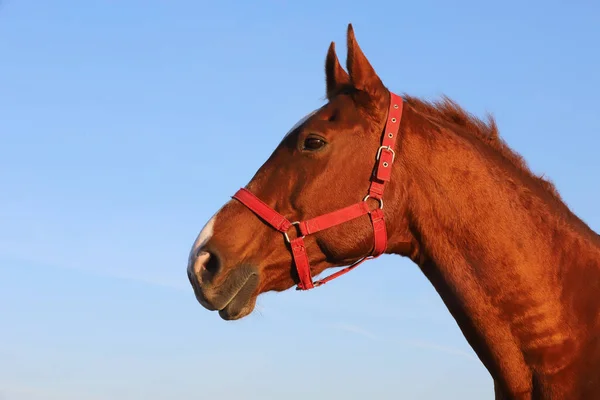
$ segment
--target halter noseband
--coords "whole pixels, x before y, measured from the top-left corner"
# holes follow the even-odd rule
[[[391,96],[387,119],[382,138],[376,157],[376,167],[372,176],[368,194],[359,202],[341,209],[303,221],[291,222],[245,188],[240,189],[232,198],[238,200],[273,228],[282,233],[290,247],[300,282],[297,286],[297,290],[307,290],[321,285],[353,269],[366,260],[378,257],[387,249],[387,234],[383,209],[383,195],[386,182],[391,179],[391,166],[395,159],[394,146],[398,135],[403,106],[403,99],[399,96],[390,92]],[[367,214],[370,216],[374,238],[374,246],[370,255],[366,256],[347,267],[321,280],[313,282],[304,241],[305,236],[327,229]],[[292,226],[296,226],[300,233],[300,237],[290,240],[287,232]],[[379,208],[371,211],[367,203],[368,198],[376,199],[379,203]]]

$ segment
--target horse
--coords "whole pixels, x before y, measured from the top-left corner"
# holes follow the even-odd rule
[[[285,136],[247,184],[238,190],[207,222],[194,241],[188,257],[187,274],[197,300],[206,309],[217,312],[223,320],[237,320],[253,313],[257,296],[268,291],[311,290],[381,254],[401,255],[415,263],[433,286],[477,356],[493,379],[495,399],[600,399],[600,236],[570,210],[550,181],[533,173],[522,158],[501,139],[494,118],[478,119],[445,95],[434,102],[392,92],[385,86],[357,42],[352,24],[348,24],[346,69],[342,68],[332,41],[325,57],[326,104],[299,121]],[[327,269],[345,267],[322,280],[312,280]]]

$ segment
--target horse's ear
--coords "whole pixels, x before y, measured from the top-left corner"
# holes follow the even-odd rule
[[[336,54],[335,47],[335,43],[331,41],[327,54],[325,66],[326,80],[326,93],[328,100],[342,87],[350,84],[351,80],[347,72],[342,67]]]
[[[347,33],[347,44],[348,48],[347,61],[347,67],[354,87],[358,89],[369,93],[374,96],[380,96],[384,94],[385,88],[381,80],[362,51],[357,42],[352,25],[349,23]]]

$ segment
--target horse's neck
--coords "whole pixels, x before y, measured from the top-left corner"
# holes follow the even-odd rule
[[[402,147],[410,181],[407,186],[410,222],[419,243],[419,265],[438,291],[472,346],[492,374],[505,382],[512,392],[526,390],[531,383],[531,374],[555,374],[571,363],[584,343],[582,339],[593,323],[599,297],[591,292],[592,285],[600,285],[600,250],[591,239],[556,216],[545,198],[536,196],[532,188],[523,188],[513,167],[484,157],[480,151],[473,151],[481,143],[441,130],[430,134],[438,135],[439,139],[426,138],[423,132],[410,134],[410,128]]]

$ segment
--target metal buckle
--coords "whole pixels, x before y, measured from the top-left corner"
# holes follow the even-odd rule
[[[382,150],[385,150],[383,149],[390,151],[392,154],[392,163],[394,162],[395,158],[395,152],[389,145],[387,146],[380,146],[377,153],[376,159],[378,162],[381,156]]]
[[[289,245],[291,242],[291,241],[287,233],[288,232],[283,232],[286,241]],[[294,226],[294,225],[299,226],[300,222],[298,221],[294,221],[296,222],[292,222],[291,225]],[[305,238],[305,235],[304,235],[300,237],[301,239]]]
[[[377,199],[379,203],[379,209],[383,209],[384,203],[383,204],[383,199],[381,198],[379,199]],[[368,201],[366,200],[370,198],[370,195],[368,194],[364,197],[363,201]]]

